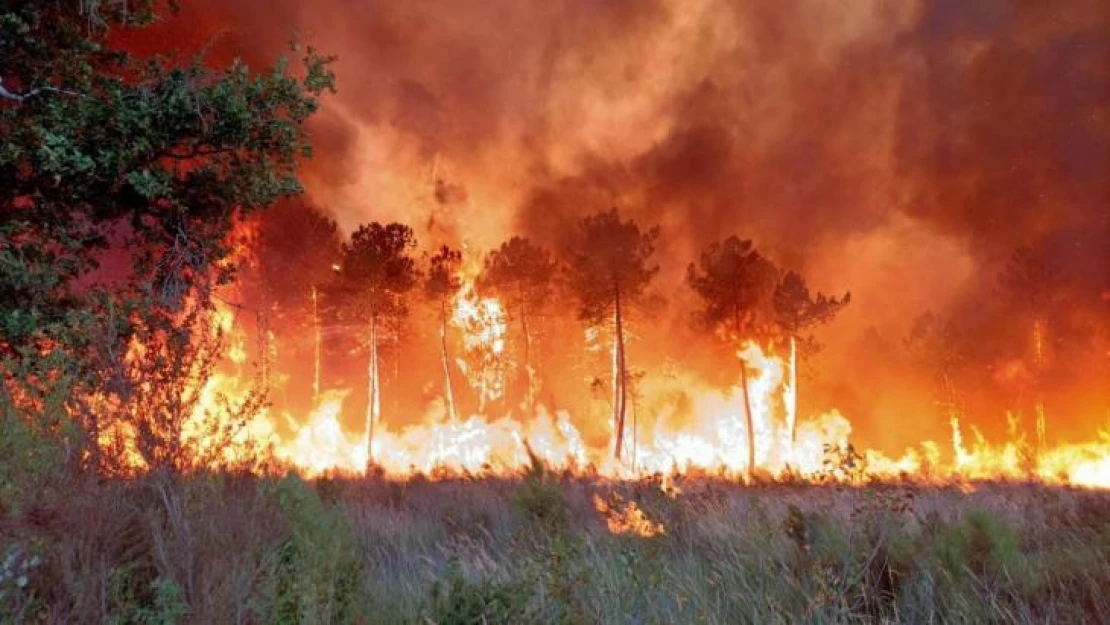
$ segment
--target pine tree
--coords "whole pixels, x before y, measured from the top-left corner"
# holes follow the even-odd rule
[[[580,318],[594,325],[601,325],[611,318],[613,326],[612,402],[614,433],[614,457],[620,460],[622,456],[625,430],[628,372],[624,330],[628,309],[642,301],[646,290],[658,270],[651,262],[659,232],[657,228],[642,230],[633,220],[622,221],[616,209],[605,212],[599,212],[582,220],[573,235],[567,269],[570,288],[578,297]]]
[[[751,241],[731,236],[723,241],[712,243],[703,250],[697,264],[689,264],[687,271],[687,284],[701,298],[702,305],[696,314],[697,323],[703,330],[715,332],[721,339],[735,345],[741,342],[766,337],[770,323],[768,304],[778,273],[773,264],[756,251]],[[741,360],[740,367],[748,445],[747,469],[749,478],[753,475],[756,457],[754,423],[749,393],[747,363]]]
[[[365,443],[367,454],[367,471],[373,466],[372,447],[374,428],[381,417],[381,395],[379,346],[388,324],[397,322],[408,314],[407,296],[420,279],[420,272],[411,253],[416,244],[413,232],[408,226],[396,223],[384,225],[375,222],[358,228],[343,246],[342,257],[330,295],[341,316],[358,318],[368,326],[367,344],[368,350],[368,400],[365,430]]]

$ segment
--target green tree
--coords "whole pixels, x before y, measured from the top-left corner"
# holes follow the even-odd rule
[[[0,401],[20,413],[30,406],[55,436],[60,422],[75,414],[85,448],[103,428],[98,414],[82,406],[84,398],[124,386],[122,377],[133,336],[190,331],[182,316],[182,307],[198,305],[209,315],[211,289],[234,276],[226,236],[238,218],[301,190],[295,174],[300,160],[312,153],[303,125],[316,110],[319,96],[334,85],[326,59],[309,49],[297,71],[284,59],[266,71],[254,72],[240,61],[216,70],[199,59],[185,63],[169,58],[138,58],[124,50],[113,49],[107,36],[112,27],[140,27],[154,20],[156,3],[41,2],[18,0],[0,7],[0,200],[0,364],[5,382]],[[39,412],[45,401],[56,409],[50,417]]]
[[[547,250],[524,237],[514,236],[489,253],[485,260],[477,285],[480,290],[493,292],[504,303],[509,320],[519,320],[523,350],[523,360],[527,382],[526,406],[529,412],[533,411],[538,389],[538,369],[535,358],[534,318],[543,313],[551,297],[557,265]]]
[[[415,260],[411,254],[416,245],[414,233],[410,227],[399,223],[381,224],[376,222],[359,227],[342,247],[342,256],[332,293],[341,315],[355,317],[368,324],[368,403],[366,416],[365,437],[368,471],[372,464],[372,443],[374,426],[380,419],[381,409],[379,344],[387,324],[398,322],[408,314],[407,296],[420,280],[420,273]]]
[[[790,357],[790,396],[787,408],[788,426],[791,444],[795,441],[796,431],[798,384],[797,378],[798,358],[798,343],[802,344],[806,353],[811,353],[818,348],[816,340],[805,332],[814,326],[829,322],[850,300],[850,292],[838,299],[821,293],[812,296],[803,277],[794,271],[787,271],[781,278],[776,286],[772,296],[772,305],[776,324],[781,335],[789,343]]]
[[[571,242],[567,272],[570,289],[578,297],[580,318],[593,325],[600,325],[611,319],[613,326],[612,404],[614,429],[614,457],[620,460],[622,456],[625,426],[628,370],[626,354],[624,326],[628,308],[642,302],[647,288],[659,268],[651,263],[659,233],[658,228],[643,230],[633,220],[622,221],[616,208],[585,217],[578,225]]]
[[[768,303],[777,279],[777,269],[755,249],[751,241],[732,236],[723,241],[710,244],[703,250],[697,263],[691,263],[687,269],[687,284],[699,296],[702,306],[696,313],[696,324],[704,330],[711,331],[732,346],[746,340],[766,338],[771,324]],[[747,363],[741,358],[740,367],[748,445],[748,473],[750,478],[755,468],[755,431],[748,385]]]
[[[462,252],[444,245],[430,257],[428,273],[425,277],[424,287],[425,295],[438,309],[438,320],[440,337],[441,361],[444,378],[444,391],[447,414],[450,420],[454,421],[457,417],[448,344],[448,330],[454,307],[454,299],[460,288],[461,282],[458,275],[462,260]]]

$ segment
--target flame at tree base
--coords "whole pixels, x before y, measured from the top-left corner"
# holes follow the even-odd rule
[[[401,479],[415,475],[517,475],[531,465],[530,451],[550,468],[617,479],[631,479],[651,475],[701,474],[737,478],[746,475],[746,435],[738,388],[726,393],[705,390],[694,398],[693,417],[683,421],[663,411],[649,432],[640,432],[638,443],[620,463],[610,457],[606,446],[590,449],[568,413],[539,407],[529,420],[507,416],[494,420],[478,414],[451,422],[440,405],[424,423],[393,429],[383,423],[375,434],[373,454],[377,468],[387,477]],[[814,418],[799,420],[793,444],[783,409],[772,400],[783,391],[783,363],[751,343],[742,352],[755,374],[749,379],[756,439],[756,474],[771,479],[825,481],[912,480],[924,483],[989,480],[1032,480],[1052,484],[1110,488],[1110,431],[1102,432],[1098,441],[1047,448],[1034,453],[1021,439],[992,447],[980,435],[970,449],[965,449],[958,420],[953,422],[953,461],[944,463],[939,445],[929,440],[895,458],[873,450],[856,451],[850,447],[851,422],[835,410]],[[298,425],[295,435],[286,441],[270,434],[277,458],[310,476],[326,473],[361,474],[368,454],[359,434],[344,429],[340,419],[345,392],[324,393],[316,409]],[[287,414],[290,423],[299,422]]]

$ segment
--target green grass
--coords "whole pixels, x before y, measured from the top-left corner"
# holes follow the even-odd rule
[[[894,485],[862,487],[775,485],[747,487],[711,479],[686,479],[677,498],[662,494],[654,481],[620,483],[552,474],[537,468],[518,479],[319,480],[223,475],[153,475],[130,481],[77,480],[24,492],[4,506],[0,527],[0,620],[5,622],[208,623],[1097,623],[1110,617],[1110,493],[1010,484],[982,484],[974,491]],[[667,533],[650,539],[611,534],[590,499],[615,494],[635,503]]]

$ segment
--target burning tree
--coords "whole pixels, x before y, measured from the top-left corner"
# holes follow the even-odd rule
[[[543,311],[551,295],[556,266],[548,251],[526,238],[514,236],[488,255],[478,280],[479,289],[492,291],[504,302],[510,319],[514,317],[520,322],[523,351],[523,362],[527,379],[526,404],[530,414],[533,410],[538,388],[538,378],[536,362],[534,358],[534,330],[531,323],[534,317]]]
[[[1031,331],[1030,344],[1034,389],[1034,409],[1036,413],[1038,444],[1043,446],[1045,442],[1047,417],[1045,408],[1043,382],[1049,365],[1048,348],[1053,342],[1049,337],[1048,320],[1049,311],[1058,298],[1064,277],[1045,252],[1026,245],[1014,251],[1001,274],[1001,285],[1012,306],[1029,321]]]
[[[593,325],[601,325],[611,318],[613,326],[612,403],[614,435],[614,457],[620,460],[622,456],[625,425],[628,371],[626,361],[624,324],[628,308],[642,301],[647,287],[658,270],[658,266],[650,264],[659,232],[658,228],[643,230],[633,220],[622,221],[616,209],[605,212],[599,212],[582,220],[574,233],[570,249],[567,270],[571,290],[577,295],[580,304],[579,317]]]
[[[776,284],[777,271],[773,264],[756,251],[751,241],[732,236],[721,242],[712,243],[703,250],[697,264],[691,263],[687,269],[687,283],[703,302],[696,314],[697,323],[702,329],[714,332],[731,345],[747,340],[763,337],[770,333],[767,302]],[[749,395],[747,364],[741,354],[740,367],[748,445],[748,458],[747,469],[750,478],[755,466],[755,436],[751,402]]]
[[[398,223],[382,224],[375,222],[358,228],[344,245],[333,293],[340,313],[358,318],[368,324],[368,390],[365,435],[368,470],[372,463],[373,426],[380,419],[381,407],[379,343],[386,324],[398,321],[408,314],[406,296],[416,285],[420,277],[416,262],[411,253],[417,243],[410,227]]]
[[[340,260],[342,242],[336,222],[309,205],[298,202],[284,202],[265,212],[259,218],[252,266],[247,277],[240,282],[244,301],[264,315],[273,315],[281,327],[289,330],[309,329],[313,338],[313,363],[312,398],[318,398],[321,390],[322,326],[320,315],[320,291],[332,280],[334,268]]]
[[[424,282],[425,296],[438,307],[438,321],[440,337],[441,358],[444,380],[444,392],[447,415],[453,422],[457,417],[452,381],[450,360],[448,346],[447,331],[453,315],[454,299],[461,285],[458,274],[462,261],[461,252],[444,245],[429,259],[429,269]]]
[[[819,293],[811,295],[803,277],[794,271],[787,271],[776,285],[772,298],[772,303],[775,321],[782,336],[789,344],[790,356],[790,394],[787,408],[788,426],[791,444],[795,441],[796,431],[798,384],[797,379],[798,357],[798,343],[802,344],[804,352],[812,353],[818,346],[812,335],[805,335],[806,330],[831,320],[850,300],[850,293],[846,293],[839,299]]]

